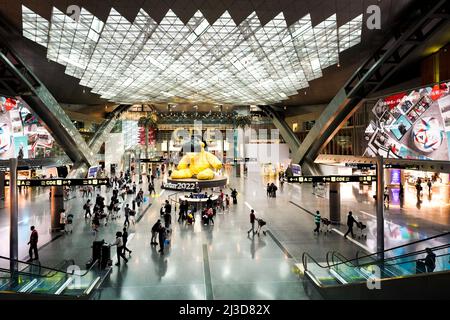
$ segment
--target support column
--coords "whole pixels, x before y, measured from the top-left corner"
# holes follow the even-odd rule
[[[377,252],[379,252],[378,259],[384,260],[384,198],[383,200],[384,192],[384,161],[383,157],[379,156],[377,158],[377,188],[376,197],[377,219]]]
[[[10,270],[12,275],[18,271],[18,262],[17,264],[18,256],[18,205],[17,182],[17,166],[18,162],[17,158],[11,158],[10,161],[10,224],[10,258],[16,260],[16,261],[10,261]]]
[[[330,219],[331,223],[334,225],[339,225],[341,221],[341,209],[340,188],[340,183],[330,183],[329,197]]]
[[[50,202],[51,209],[50,207],[51,215],[51,232],[55,232],[60,230],[60,213],[63,208],[64,210],[64,191],[62,186],[54,186],[52,187],[51,188],[51,197]]]
[[[0,208],[4,208],[5,200],[5,173],[4,171],[0,171]]]

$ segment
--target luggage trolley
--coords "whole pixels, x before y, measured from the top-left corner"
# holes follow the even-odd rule
[[[326,218],[322,218],[321,221],[321,232],[323,232],[325,234],[331,233],[332,231],[332,225],[330,220]]]
[[[356,223],[358,230],[358,239],[367,239],[367,235],[366,230],[367,232],[367,227],[364,223],[360,222],[358,222]]]

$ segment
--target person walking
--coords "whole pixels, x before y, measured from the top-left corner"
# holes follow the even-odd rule
[[[131,250],[128,248],[127,247],[128,235],[127,228],[124,227],[123,230],[122,237],[123,245],[124,255],[126,251],[127,252],[129,253],[129,256],[131,256],[132,250]]]
[[[255,225],[256,217],[253,209],[252,208],[250,215],[250,220],[251,228],[247,231],[248,235],[249,235],[251,231],[254,236],[255,234]]]
[[[350,234],[352,235],[352,238],[356,238],[355,237],[353,230],[353,227],[356,222],[356,221],[353,216],[352,212],[350,211],[347,218],[347,222],[348,230],[344,236],[344,238],[347,238],[347,235]]]
[[[88,214],[90,219],[92,217],[91,210],[91,206],[90,199],[89,198],[83,207],[84,211],[85,209],[85,219],[88,219]]]
[[[206,204],[208,209],[213,207],[213,200],[212,202],[211,196],[209,196],[206,202]]]
[[[125,220],[124,221],[124,227],[130,225],[129,218],[131,209],[129,208],[129,204],[126,204],[126,207],[124,209]]]
[[[65,209],[61,209],[60,212],[60,229],[61,227],[60,231],[65,232],[66,232],[65,226],[66,224],[66,216],[65,211],[66,213]]]
[[[158,231],[161,225],[161,220],[158,219],[158,220],[152,227],[151,231],[152,235],[150,244],[153,245],[158,245],[157,241],[156,243],[156,238],[158,234]]]
[[[232,194],[231,192],[231,196],[233,200],[233,204],[237,204],[237,195],[238,193],[236,189],[233,189]]]
[[[160,252],[163,256],[164,252],[164,248],[166,236],[166,228],[162,225],[161,224],[158,230],[159,241],[160,249],[158,252]]]
[[[171,218],[172,220],[171,215],[169,212],[165,211],[164,217],[165,227],[167,229],[169,229],[171,225]]]
[[[432,188],[432,184],[431,179],[428,179],[427,185],[428,187],[428,192],[430,196],[431,194]]]
[[[30,238],[28,244],[30,246],[29,251],[29,258],[28,262],[35,260],[39,260],[38,249],[37,245],[38,243],[38,233],[34,226],[31,226],[30,231],[31,229],[31,233]],[[33,257],[33,252],[34,254],[34,260]]]
[[[207,208],[207,213],[209,222],[211,222],[214,226],[214,219],[213,221],[214,215],[214,210],[213,208],[209,208],[208,210]]]
[[[316,211],[316,216],[315,214],[314,219],[316,227],[314,230],[314,233],[316,233],[320,234],[321,215],[319,211]]]
[[[121,257],[125,262],[126,263],[128,263],[128,259],[125,256],[124,252],[124,248],[122,236],[123,236],[121,232],[117,232],[116,235],[116,239],[114,243],[109,246],[113,247],[111,246],[116,246],[117,248],[117,263],[114,265],[119,266],[121,265],[120,260]]]
[[[228,194],[227,194],[225,198],[225,209],[229,214],[230,202],[230,198]]]
[[[165,213],[171,214],[171,211],[172,207],[168,200],[166,200],[165,203],[164,207],[165,211]]]
[[[149,195],[156,194],[155,189],[153,183],[154,182],[150,183],[149,183],[148,187],[149,193]]]
[[[390,196],[388,187],[385,187],[384,192],[384,200],[382,201],[386,202],[386,200],[388,205],[390,202]]]

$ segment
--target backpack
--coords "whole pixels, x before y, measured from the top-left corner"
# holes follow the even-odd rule
[[[84,204],[83,209],[86,210],[87,210],[87,204]]]

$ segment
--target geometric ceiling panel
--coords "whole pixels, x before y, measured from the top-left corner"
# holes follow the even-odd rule
[[[160,23],[153,20],[142,8],[132,23],[112,8],[105,24],[83,8],[77,22],[54,7],[51,21],[47,21],[22,5],[23,36],[47,48],[47,58],[65,66],[65,73],[79,79],[81,85],[88,87],[103,98],[118,103],[170,102],[177,98],[198,102],[240,105],[263,105],[277,103],[295,94],[299,90],[309,87],[309,82],[322,76],[322,70],[338,63],[340,53],[360,43],[363,21],[362,14],[338,28],[336,13],[314,27],[309,14],[288,27],[283,12],[262,26],[255,12],[251,14],[241,23],[236,25],[227,10],[211,25],[198,10],[185,25],[170,9]]]

